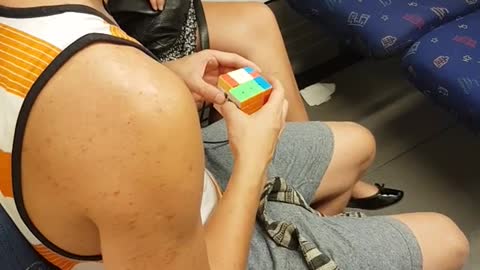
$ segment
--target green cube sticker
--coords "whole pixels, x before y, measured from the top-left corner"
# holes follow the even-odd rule
[[[235,101],[242,103],[256,96],[265,90],[260,86],[253,80],[251,80],[236,87],[228,92],[231,94]]]

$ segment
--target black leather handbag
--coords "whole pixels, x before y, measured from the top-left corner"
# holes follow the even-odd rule
[[[156,56],[160,55],[170,48],[178,38],[181,33],[182,28],[187,18],[189,9],[191,4],[190,0],[166,0],[163,11],[155,11],[151,6],[149,0],[109,0],[106,6],[107,11],[113,16],[121,28],[128,34],[140,42]],[[208,29],[201,0],[193,0],[196,13],[201,49],[209,49],[209,44]]]

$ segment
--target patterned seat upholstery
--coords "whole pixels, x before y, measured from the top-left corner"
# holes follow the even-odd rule
[[[365,55],[377,57],[384,57],[402,52],[422,36],[440,25],[472,12],[480,7],[480,1],[476,0],[288,0],[292,7],[310,19],[328,26],[341,36],[341,40],[350,44]]]
[[[417,88],[433,100],[453,113],[476,129],[480,128],[480,21],[480,10],[442,26],[432,31],[414,43],[403,59],[403,66],[407,70],[409,78]]]

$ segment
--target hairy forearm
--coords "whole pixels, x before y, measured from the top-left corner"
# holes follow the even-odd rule
[[[207,222],[205,229],[208,254],[209,259],[212,270],[221,269],[229,270],[238,269],[246,269],[250,243],[255,223],[256,213],[259,203],[260,196],[264,185],[266,167],[257,164],[248,166],[247,163],[238,162],[234,167],[229,184],[222,198]]]

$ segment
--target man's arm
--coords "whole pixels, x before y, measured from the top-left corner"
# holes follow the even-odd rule
[[[188,89],[174,75],[154,62],[151,67],[146,63],[144,68],[129,75],[138,89],[132,91],[131,86],[126,84],[129,105],[123,108],[125,117],[120,117],[114,124],[110,121],[112,138],[105,138],[106,142],[119,139],[119,151],[107,166],[116,172],[107,185],[100,185],[108,195],[106,197],[100,192],[91,195],[95,201],[107,200],[106,204],[98,204],[91,217],[99,228],[105,265],[107,269],[209,269],[203,231],[200,218],[200,206],[203,187],[203,152],[201,144],[201,137],[194,104]],[[113,145],[106,145],[103,150],[108,155]],[[104,178],[100,171],[96,179]]]
[[[258,158],[269,149],[259,150],[258,146],[249,144],[240,151],[247,153],[237,160],[229,187],[212,216],[205,233],[200,218],[200,207],[203,188],[203,173],[204,167],[200,128],[192,96],[182,81],[164,67],[132,48],[108,45],[96,45],[80,53],[62,68],[62,73],[52,79],[51,83],[69,91],[46,91],[42,93],[44,101],[50,99],[61,111],[49,108],[49,102],[43,103],[42,111],[51,111],[51,115],[43,116],[56,138],[55,142],[61,142],[55,152],[57,158],[49,160],[64,171],[55,171],[56,178],[64,180],[62,186],[54,185],[57,190],[55,200],[71,207],[74,213],[78,213],[98,232],[104,262],[107,270],[137,269],[213,269],[229,270],[245,268],[259,197],[263,183],[267,159]],[[249,131],[236,134],[248,141],[260,140],[274,121],[268,117],[257,123],[251,123],[239,129]],[[262,148],[271,144],[271,139],[262,140]],[[271,115],[282,115],[272,110]],[[265,125],[267,130],[257,128]]]
[[[210,218],[206,227],[206,236],[210,265],[215,269],[237,269],[246,269],[252,234],[255,221],[255,214],[258,207],[267,167],[273,157],[278,138],[285,125],[285,121],[288,109],[288,103],[285,99],[284,90],[279,81],[273,80],[272,84],[274,89],[266,104],[255,114],[249,116],[240,111],[233,103],[228,102],[221,106],[216,106],[225,119],[229,136],[229,141],[234,159],[234,168],[226,192]]]
[[[56,130],[58,138],[62,138],[62,151],[55,161],[58,168],[69,168],[70,179],[64,183],[68,189],[76,191],[64,198],[67,205],[73,205],[73,211],[82,213],[97,227],[106,270],[137,269],[200,269],[205,270],[209,269],[206,246],[200,216],[204,164],[200,130],[194,102],[188,89],[175,75],[136,49],[109,45],[96,45],[82,52],[64,67],[62,75],[55,78],[68,82],[68,86],[80,84],[79,89],[68,89],[68,95],[56,94],[55,102],[63,107],[61,113],[62,120],[57,120],[49,128]],[[73,119],[78,127],[75,131],[68,127]]]
[[[226,190],[214,211],[210,217],[205,227],[206,240],[210,264],[213,269],[243,270],[247,268],[248,255],[255,222],[256,213],[259,203],[261,193],[265,180],[266,166],[260,164],[240,161],[235,164]]]

